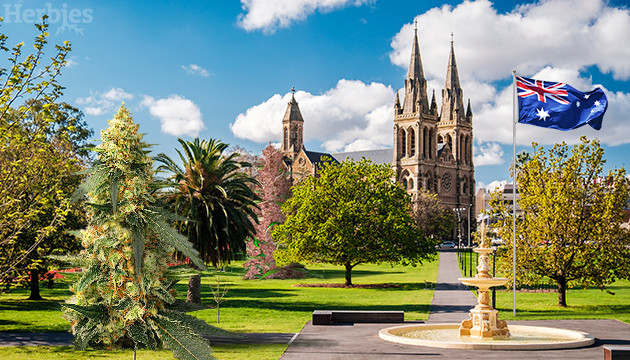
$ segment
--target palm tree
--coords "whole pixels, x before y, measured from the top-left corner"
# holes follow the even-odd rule
[[[261,200],[253,188],[259,185],[256,180],[240,170],[251,166],[251,164],[237,160],[238,153],[227,155],[222,154],[228,145],[216,139],[202,140],[195,138],[192,142],[178,139],[184,151],[176,150],[183,164],[183,168],[164,154],[159,154],[155,159],[163,164],[158,167],[158,171],[166,171],[171,173],[170,179],[175,190],[170,197],[177,213],[187,219],[179,222],[179,228],[192,242],[204,261],[216,267],[229,263],[235,253],[244,252],[246,248],[246,239],[255,235],[255,224],[258,220],[254,210],[257,206],[256,202]],[[189,277],[187,302],[201,304],[200,274]]]

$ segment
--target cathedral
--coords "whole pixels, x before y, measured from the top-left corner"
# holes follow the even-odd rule
[[[440,110],[438,111],[434,90],[430,102],[427,93],[427,83],[424,76],[416,28],[413,41],[409,69],[404,84],[404,95],[402,103],[397,91],[394,105],[393,128],[393,148],[330,154],[305,150],[303,143],[303,127],[304,121],[298,105],[293,95],[287,107],[282,123],[282,151],[291,169],[294,178],[317,174],[318,164],[324,156],[341,162],[347,158],[358,160],[364,157],[375,163],[390,163],[395,172],[397,181],[401,183],[413,197],[422,190],[438,194],[441,204],[452,209],[460,209],[459,217],[463,224],[475,212],[474,203],[475,178],[472,151],[473,141],[472,114],[470,99],[464,109],[463,91],[460,85],[453,42],[451,44]]]

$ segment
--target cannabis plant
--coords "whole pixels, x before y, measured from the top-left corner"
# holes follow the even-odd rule
[[[171,307],[175,302],[174,292],[171,288],[175,281],[168,278],[168,263],[175,249],[187,257],[200,269],[205,269],[204,263],[187,239],[168,225],[168,220],[176,217],[159,208],[154,196],[153,163],[136,125],[123,104],[113,119],[109,121],[109,127],[101,132],[101,144],[93,149],[99,157],[89,172],[89,176],[76,193],[77,198],[87,196],[88,227],[82,233],[83,250],[80,256],[83,267],[82,277],[71,288],[75,295],[64,307],[64,317],[71,322],[75,348],[84,349],[88,346],[112,348],[130,347],[169,348],[178,359],[212,359],[210,346],[199,334],[219,333],[223,331]]]

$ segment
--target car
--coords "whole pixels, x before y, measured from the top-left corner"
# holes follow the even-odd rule
[[[455,243],[451,241],[445,241],[441,244],[441,248],[455,248]]]

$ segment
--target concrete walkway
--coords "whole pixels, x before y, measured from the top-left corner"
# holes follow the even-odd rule
[[[477,301],[472,292],[457,279],[463,277],[459,269],[456,250],[442,250],[439,255],[439,264],[437,282],[432,301],[429,315],[428,322],[453,323],[458,323],[468,318],[468,311],[476,305]]]
[[[510,321],[509,324],[522,324],[536,326],[557,327],[587,332],[598,338],[593,346],[577,349],[538,351],[502,351],[446,349],[398,344],[380,339],[377,332],[381,329],[402,324],[363,324],[328,326],[315,326],[309,321],[283,354],[280,360],[330,360],[361,359],[370,360],[393,359],[486,359],[490,360],[521,359],[559,359],[584,360],[603,359],[603,345],[630,345],[630,325],[616,320],[542,320],[538,321]],[[438,278],[431,306],[428,322],[438,322],[459,323],[468,317],[468,310],[476,304],[475,295],[457,280],[461,276],[458,265],[456,251],[440,251]]]
[[[73,335],[69,333],[8,333],[0,332],[0,347],[5,346],[67,346],[72,345]],[[213,336],[202,336],[207,339],[212,344],[287,344],[298,334],[292,333],[244,333],[237,337]]]

